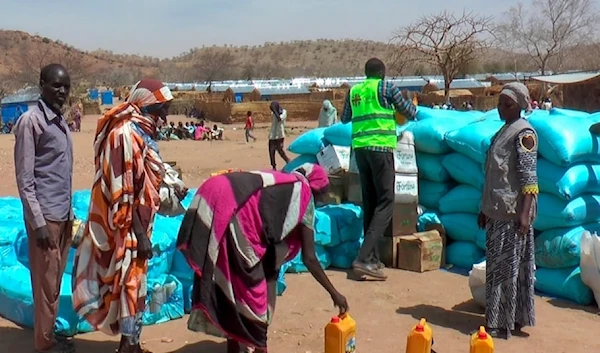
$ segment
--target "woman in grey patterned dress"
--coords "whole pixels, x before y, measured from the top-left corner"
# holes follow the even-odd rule
[[[533,221],[536,214],[538,187],[536,170],[537,166],[537,135],[529,123],[521,117],[522,110],[530,113],[531,109],[528,89],[521,83],[511,83],[504,86],[499,98],[498,110],[501,118],[506,123],[494,137],[487,155],[485,168],[486,178],[478,222],[480,227],[486,229],[486,260],[486,325],[489,333],[494,337],[510,337],[513,332],[521,333],[521,328],[535,325],[534,292],[534,281],[535,275]]]

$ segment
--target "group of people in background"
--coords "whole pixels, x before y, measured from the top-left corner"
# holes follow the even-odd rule
[[[224,136],[224,129],[219,127],[215,123],[212,128],[212,129],[205,126],[204,119],[199,122],[184,122],[179,121],[176,126],[172,120],[169,124],[159,128],[158,136],[159,140],[195,140],[199,141],[204,140],[223,140]]]

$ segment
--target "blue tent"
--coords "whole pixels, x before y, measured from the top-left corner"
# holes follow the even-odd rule
[[[31,87],[21,90],[20,90],[13,94],[5,97],[0,101],[1,114],[3,123],[7,123],[11,121],[15,122],[21,114],[28,110],[28,106],[38,100],[40,96],[39,89],[36,87]]]

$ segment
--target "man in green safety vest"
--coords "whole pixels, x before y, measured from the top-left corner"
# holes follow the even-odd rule
[[[413,121],[416,115],[416,108],[411,100],[405,99],[400,89],[391,82],[385,80],[385,64],[380,60],[372,57],[365,65],[366,81],[353,86],[347,96],[341,118],[342,123],[352,123],[352,144],[360,176],[364,216],[364,241],[357,258],[353,263],[353,269],[357,274],[379,280],[386,280],[387,276],[381,271],[384,267],[379,259],[378,242],[392,221],[395,194],[394,189],[395,169],[393,153],[397,146],[396,123],[396,112]]]

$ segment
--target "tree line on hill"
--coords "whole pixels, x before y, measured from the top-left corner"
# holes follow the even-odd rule
[[[423,16],[412,23],[397,30],[389,43],[353,40],[338,41],[325,39],[264,44],[260,46],[218,46],[195,48],[174,58],[161,60],[137,55],[120,55],[104,50],[84,52],[60,42],[38,37],[13,38],[12,42],[0,40],[0,49],[5,46],[6,55],[13,53],[13,62],[3,64],[9,69],[0,75],[0,96],[18,87],[37,84],[40,68],[51,61],[61,63],[67,67],[75,81],[85,86],[94,85],[118,86],[131,84],[143,76],[152,76],[168,82],[207,82],[230,79],[250,80],[268,78],[285,78],[301,76],[333,77],[362,75],[364,62],[372,56],[378,56],[387,62],[389,75],[443,75],[446,91],[453,80],[468,74],[536,71],[542,74],[576,69],[585,70],[596,70],[600,68],[600,47],[594,0],[530,0],[528,4],[519,3],[495,18],[468,11],[453,13],[447,11]]]

